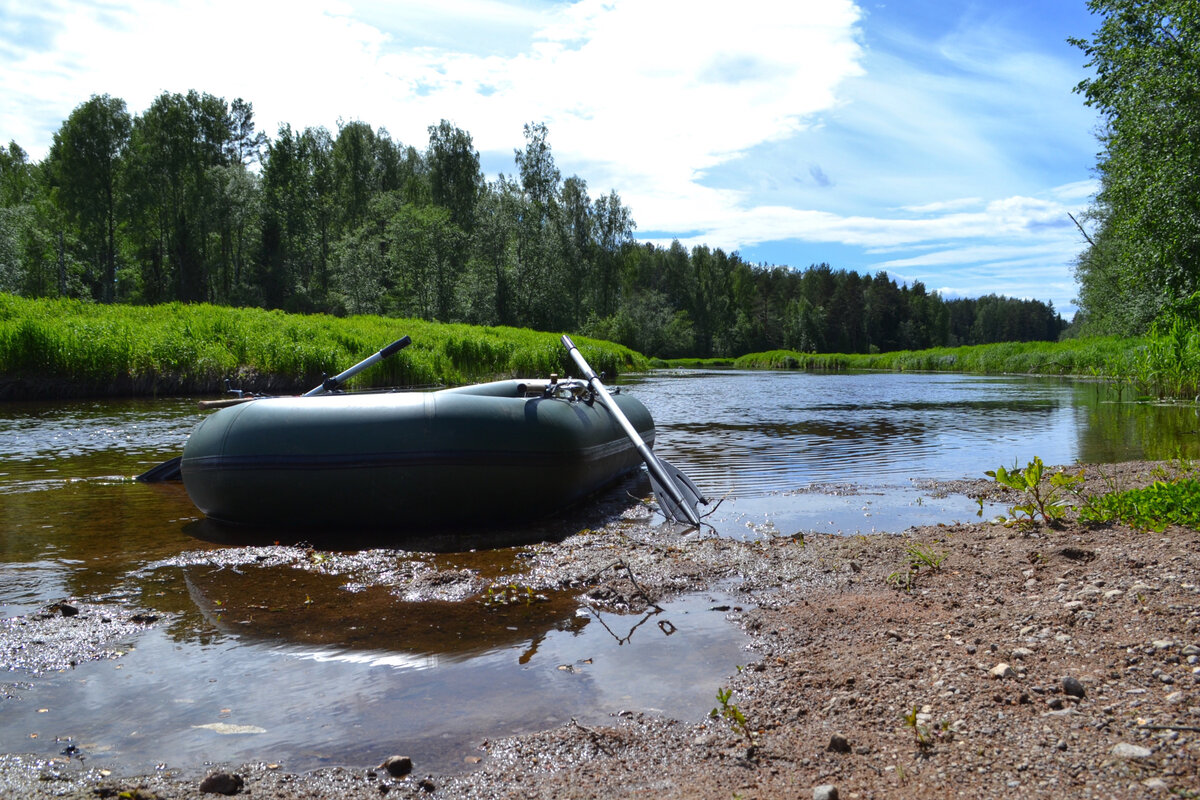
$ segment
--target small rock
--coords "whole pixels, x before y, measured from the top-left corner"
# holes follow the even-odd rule
[[[1169,789],[1169,786],[1163,779],[1155,777],[1142,781],[1143,786],[1153,791],[1165,791]]]
[[[1084,602],[1080,600],[1072,600],[1063,604],[1064,608],[1069,611],[1079,611],[1085,606]]]
[[[1182,649],[1181,654],[1186,657],[1191,656],[1200,655],[1200,647],[1193,645],[1187,645]]]
[[[1152,643],[1154,650],[1159,651],[1170,649],[1175,646],[1175,642],[1172,640],[1154,640]]]
[[[436,789],[436,784],[428,777],[420,780],[417,785],[422,790],[428,793],[433,793]]]
[[[78,607],[65,603],[59,605],[59,611],[63,617],[71,617],[76,616],[80,613]]]
[[[199,788],[200,793],[212,793],[230,796],[239,793],[244,785],[243,778],[239,775],[222,772],[214,772],[201,781]]]
[[[402,777],[410,773],[414,767],[411,758],[406,756],[390,756],[378,768],[386,769],[389,774],[394,777]]]
[[[831,738],[827,747],[828,751],[839,753],[847,753],[851,752],[851,746],[845,736],[838,734],[834,734]]]
[[[831,784],[824,784],[813,788],[813,800],[838,800],[838,791],[836,786]]]
[[[1018,647],[1013,650],[1011,655],[1014,660],[1025,660],[1033,656],[1033,652],[1031,649],[1024,647]]]
[[[1016,676],[1016,673],[1008,663],[1000,662],[989,671],[989,675],[994,678],[999,679],[1011,678]]]
[[[1064,701],[1059,697],[1052,697],[1047,700],[1047,704],[1051,709],[1056,710],[1061,710],[1064,706]]]
[[[1171,705],[1177,705],[1182,703],[1186,700],[1184,693],[1181,691],[1176,691],[1169,694],[1165,697],[1165,702]]]
[[[1086,690],[1079,680],[1071,676],[1067,676],[1062,679],[1062,685],[1064,693],[1070,696],[1083,699],[1086,695]]]
[[[1141,746],[1123,742],[1114,745],[1110,752],[1111,756],[1128,759],[1143,759],[1148,758],[1152,755],[1152,751],[1148,748]]]
[[[901,641],[903,637],[900,633],[894,630],[890,629],[886,632],[886,636],[891,639],[898,641]]]

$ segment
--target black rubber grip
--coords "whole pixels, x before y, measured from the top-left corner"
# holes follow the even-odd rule
[[[379,352],[382,358],[387,358],[410,344],[411,340],[410,336],[407,335],[389,345]]]

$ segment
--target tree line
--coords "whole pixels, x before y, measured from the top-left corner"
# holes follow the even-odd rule
[[[919,284],[899,285],[885,273],[863,275],[822,264],[803,270],[746,263],[737,252],[637,243],[635,221],[615,190],[592,198],[585,180],[557,170],[544,123],[524,126],[524,148],[514,150],[515,173],[485,180],[470,134],[445,121],[428,128],[429,140],[422,151],[360,121],[340,123],[338,129],[281,127],[273,140],[256,130],[252,104],[193,92],[161,94],[141,115],[131,115],[123,101],[103,94],[79,105],[55,134],[46,158],[35,164],[14,141],[0,153],[0,290],[31,297],[70,296],[125,303],[199,302],[337,314],[379,314],[451,322],[575,331],[618,342],[655,356],[732,356],[769,349],[855,353],[1016,340],[1056,340],[1066,325],[1050,303],[1007,298],[945,299]]]

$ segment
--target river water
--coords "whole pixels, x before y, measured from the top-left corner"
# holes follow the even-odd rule
[[[378,599],[369,592],[349,594],[339,582],[288,570],[255,569],[252,582],[240,571],[178,566],[180,560],[218,546],[194,537],[199,515],[179,485],[140,485],[130,477],[178,453],[201,415],[192,399],[0,404],[0,624],[10,624],[60,601],[137,605],[170,619],[118,643],[125,656],[46,672],[0,671],[0,752],[59,756],[65,748],[117,773],[145,771],[166,763],[277,761],[293,771],[329,764],[369,765],[396,751],[411,755],[422,770],[460,770],[485,738],[545,728],[570,720],[600,720],[627,707],[697,720],[714,705],[715,689],[745,656],[744,638],[718,611],[732,601],[715,591],[666,604],[660,626],[643,618],[596,614],[566,595],[524,612],[486,613],[478,602],[409,610],[380,619]],[[985,470],[1025,463],[1038,455],[1048,464],[1199,457],[1196,408],[1107,402],[1102,387],[1088,382],[960,375],[755,373],[682,371],[630,377],[621,387],[641,399],[656,417],[657,452],[681,468],[714,499],[707,521],[717,535],[746,538],[811,531],[841,532],[900,531],[917,524],[975,520],[980,506],[964,497],[934,498],[918,480],[982,477]],[[306,598],[305,624],[232,620],[218,606],[232,593],[267,619],[281,596]],[[496,563],[516,557],[504,550],[481,557]],[[644,479],[613,491],[646,489]]]

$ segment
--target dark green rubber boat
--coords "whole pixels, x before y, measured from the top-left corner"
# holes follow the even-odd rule
[[[187,441],[181,461],[182,478],[193,503],[210,518],[220,522],[267,527],[290,526],[414,530],[484,523],[507,523],[544,515],[572,504],[641,466],[643,458],[612,413],[582,382],[553,380],[503,381],[425,393],[357,393],[288,398],[261,398],[224,408],[203,420]],[[629,395],[618,394],[611,398],[646,442],[653,443],[654,422],[644,405]]]

